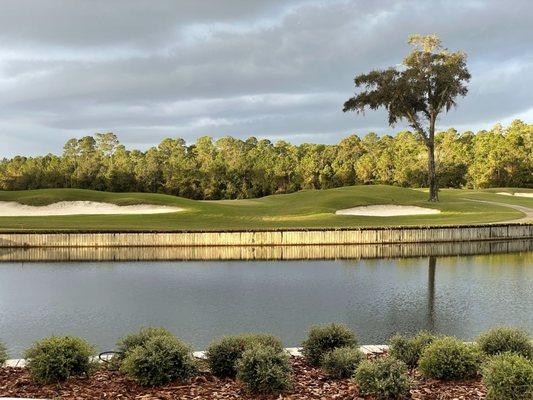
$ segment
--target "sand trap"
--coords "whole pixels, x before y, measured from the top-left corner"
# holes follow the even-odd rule
[[[425,208],[414,206],[386,205],[373,205],[369,206],[360,206],[336,211],[336,215],[346,215],[369,216],[385,217],[394,216],[419,215],[423,215],[436,214],[440,213],[441,210]]]
[[[533,193],[527,192],[521,192],[517,193],[514,193],[514,196],[520,197],[524,197],[533,198]],[[497,192],[496,194],[502,195],[513,196],[513,194],[512,193],[504,192]]]
[[[140,205],[119,206],[114,204],[97,202],[83,201],[74,201],[68,202],[59,202],[44,206],[31,206],[25,205],[15,202],[0,202],[0,216],[46,216],[79,215],[136,214],[150,214],[169,213],[183,211],[183,208],[155,205]]]

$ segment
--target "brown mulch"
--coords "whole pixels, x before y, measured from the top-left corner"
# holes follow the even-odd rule
[[[411,373],[413,384],[410,391],[411,395],[411,399],[424,400],[477,400],[486,398],[486,389],[481,382],[481,379],[449,382],[444,381],[424,379],[417,373]]]
[[[293,369],[293,389],[280,396],[260,396],[247,394],[241,384],[231,379],[219,379],[207,372],[203,372],[187,383],[178,382],[155,388],[142,388],[130,379],[117,372],[101,369],[88,378],[72,378],[60,385],[38,386],[31,381],[28,371],[22,368],[0,368],[0,397],[27,397],[69,400],[94,399],[113,399],[164,400],[178,399],[182,400],[217,399],[285,399],[290,400],[310,399],[317,400],[344,399],[363,400],[358,394],[357,386],[348,380],[332,380],[326,377],[320,369],[310,367],[300,358],[291,358]],[[451,383],[438,381],[424,380],[416,375],[412,375],[414,382],[411,392],[411,399],[422,400],[476,400],[485,398],[485,389],[479,380]]]

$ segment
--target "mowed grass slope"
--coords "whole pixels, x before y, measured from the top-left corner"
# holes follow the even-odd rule
[[[130,193],[112,193],[75,189],[49,189],[25,191],[0,192],[0,201],[12,201],[30,205],[46,205],[61,201],[89,201],[113,203],[119,205],[146,204],[167,205],[181,207],[184,211],[175,213],[144,215],[92,215],[29,217],[0,217],[0,230],[145,230],[162,231],[185,230],[242,230],[285,228],[330,228],[376,226],[438,225],[472,224],[507,221],[523,217],[523,213],[503,205],[490,204],[473,201],[478,200],[518,205],[533,208],[533,199],[498,195],[493,191],[441,190],[439,203],[426,202],[427,194],[422,190],[418,190],[380,185],[346,187],[327,190],[307,190],[290,194],[269,196],[257,199],[212,201],[198,201],[160,194]],[[441,213],[437,215],[387,217],[335,216],[335,210],[357,206],[375,204],[412,205],[440,209]],[[513,191],[529,191],[523,189]],[[498,189],[504,191],[513,189]]]

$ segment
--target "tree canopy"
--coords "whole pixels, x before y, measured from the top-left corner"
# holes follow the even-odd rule
[[[47,188],[79,188],[121,192],[149,192],[164,193],[196,199],[226,199],[258,197],[278,193],[288,193],[303,189],[322,189],[359,184],[387,184],[408,187],[423,187],[426,183],[427,151],[418,134],[403,130],[394,136],[380,136],[371,132],[362,137],[351,135],[332,145],[307,143],[296,145],[283,141],[273,142],[252,137],[245,140],[229,137],[214,140],[206,136],[189,145],[181,138],[168,138],[146,150],[128,149],[111,133],[94,135],[67,141],[62,155],[51,154],[35,157],[18,156],[0,159],[0,190],[17,190]],[[478,188],[511,186],[516,187],[533,187],[533,125],[516,120],[508,128],[498,125],[487,131],[460,133],[453,129],[437,133],[435,137],[435,152],[440,186]]]
[[[354,80],[356,88],[361,90],[344,103],[343,112],[352,111],[363,114],[366,109],[375,110],[383,106],[388,112],[388,121],[391,126],[404,119],[423,140],[428,150],[428,184],[430,188],[430,201],[437,201],[437,185],[434,154],[434,145],[435,125],[440,112],[448,111],[456,105],[456,98],[468,94],[466,84],[471,77],[466,66],[466,54],[460,51],[450,52],[442,47],[440,39],[435,35],[424,36],[420,35],[412,35],[407,42],[414,48],[403,61],[402,66],[378,70],[356,76]]]

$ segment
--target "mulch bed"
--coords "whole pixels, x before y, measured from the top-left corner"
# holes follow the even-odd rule
[[[0,368],[0,397],[26,397],[69,400],[92,399],[112,399],[163,400],[178,399],[182,400],[219,399],[255,399],[259,400],[284,399],[290,400],[309,399],[320,400],[341,399],[364,400],[358,394],[358,386],[347,380],[332,380],[326,377],[320,369],[307,366],[302,358],[292,357],[294,388],[280,396],[260,396],[247,394],[242,385],[231,379],[219,379],[205,371],[187,383],[178,382],[155,388],[143,388],[120,373],[103,369],[98,371],[88,378],[72,378],[60,385],[38,386],[31,381],[28,371],[22,368]],[[473,400],[484,399],[486,391],[479,380],[463,381],[450,383],[423,379],[416,374],[412,374],[414,382],[411,392],[411,399],[422,400]]]

